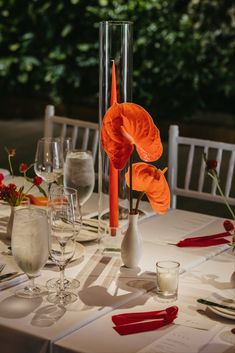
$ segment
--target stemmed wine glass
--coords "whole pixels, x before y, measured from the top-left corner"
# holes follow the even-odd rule
[[[82,222],[82,218],[81,213],[80,206],[78,198],[77,190],[72,188],[67,188],[60,185],[54,185],[51,190],[49,197],[48,207],[49,206],[50,207],[55,202],[62,199],[67,197],[72,198],[73,202],[73,207],[75,223],[74,222],[75,232],[75,236],[77,237],[80,231]],[[65,278],[65,275],[64,277],[64,285],[66,289],[74,289],[79,287],[80,283],[79,281],[75,279]],[[60,285],[60,279],[55,278],[51,278],[53,279],[48,280],[46,285],[49,290],[51,290],[59,287]]]
[[[62,175],[63,171],[63,166],[64,162],[63,155],[63,147],[59,138],[45,138],[47,137],[39,139],[37,145],[34,168],[36,174],[42,178],[48,185],[48,193],[50,193],[50,189],[53,182],[57,181],[60,176]]]
[[[49,251],[49,229],[47,213],[45,210],[33,208],[21,208],[23,209],[16,210],[14,216],[12,238],[11,243],[13,256],[17,264],[26,274],[30,280],[30,282],[26,287],[19,289],[16,293],[16,295],[26,298],[35,298],[43,295],[43,289],[35,285],[34,280],[41,268],[43,268],[48,259]]]
[[[67,153],[73,149],[72,147],[73,145],[72,138],[70,137],[63,137],[65,138],[60,138],[62,146],[63,152],[64,161],[65,161]]]
[[[78,297],[73,293],[67,290],[71,288],[76,288],[76,286],[66,279],[64,273],[66,267],[74,255],[76,244],[76,237],[79,227],[79,223],[76,217],[77,207],[76,190],[72,190],[68,188],[59,187],[60,191],[51,194],[48,205],[49,209],[48,208],[51,229],[50,244],[49,250],[51,259],[56,263],[60,270],[60,279],[58,280],[52,279],[48,281],[47,286],[56,288],[56,293],[53,293],[48,296],[48,300],[53,303],[66,305],[67,304],[75,301]]]
[[[95,182],[94,162],[92,155],[90,151],[80,150],[72,150],[67,152],[64,168],[64,185],[67,187],[75,188],[78,192],[80,204],[82,207],[89,198],[92,194],[94,188]]]

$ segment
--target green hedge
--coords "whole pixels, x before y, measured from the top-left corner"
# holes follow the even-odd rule
[[[175,0],[98,0],[58,0],[54,1],[42,0],[0,0],[0,87],[3,94],[11,93],[25,95],[49,97],[53,103],[97,105],[98,92],[98,29],[100,21],[113,19],[134,21],[134,101],[144,105],[163,117],[186,117],[199,110],[212,111],[234,112],[235,84],[235,8],[232,1],[206,0],[193,0],[189,1]]]

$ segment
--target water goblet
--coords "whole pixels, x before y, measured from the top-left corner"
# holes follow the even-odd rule
[[[67,153],[65,162],[64,171],[64,185],[67,187],[75,188],[78,192],[81,208],[92,194],[94,188],[95,182],[94,162],[92,155],[90,151],[80,150],[72,150]]]
[[[59,200],[68,199],[72,198],[73,202],[74,222],[74,226],[75,234],[76,238],[79,234],[81,228],[82,220],[79,202],[78,199],[77,190],[72,188],[67,188],[60,185],[54,185],[51,190],[49,197],[48,207],[49,205],[49,207]],[[73,279],[67,278],[64,275],[64,287],[67,289],[74,289],[79,287],[80,283],[77,279]],[[46,285],[49,290],[52,290],[56,288],[59,288],[60,284],[60,279],[54,278],[48,280]]]
[[[49,253],[49,230],[47,214],[45,210],[33,208],[23,208],[15,211],[14,216],[11,245],[13,256],[17,264],[26,274],[30,280],[28,285],[16,291],[16,295],[25,298],[33,298],[41,296],[46,293],[44,290],[34,283],[34,279],[47,262]]]
[[[51,232],[50,233],[50,245],[49,250],[51,259],[56,263],[60,271],[60,275],[59,286],[56,286],[57,291],[55,293],[51,293],[48,297],[48,301],[57,304],[65,305],[73,302],[78,298],[75,294],[69,291],[65,284],[64,272],[67,265],[75,254],[76,241],[75,218],[73,195],[65,192],[53,198],[50,198],[49,205],[49,215]]]
[[[58,138],[45,138],[40,138],[37,144],[34,167],[35,173],[43,179],[48,185],[48,192],[49,194],[52,183],[56,182],[63,173],[63,166],[64,162],[63,155],[63,150],[61,142]]]

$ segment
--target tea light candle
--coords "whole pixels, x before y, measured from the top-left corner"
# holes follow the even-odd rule
[[[175,300],[177,299],[179,272],[179,268],[180,264],[178,262],[174,261],[161,261],[156,263],[157,287],[156,292],[158,296],[159,299],[168,300]]]
[[[159,289],[163,292],[167,291],[168,292],[172,292],[176,291],[178,283],[178,277],[176,273],[160,273],[158,276],[158,283]]]

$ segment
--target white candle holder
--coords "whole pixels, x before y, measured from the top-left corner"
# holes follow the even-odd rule
[[[156,292],[159,300],[164,301],[173,301],[177,300],[178,295],[178,291],[179,271],[180,265],[178,262],[174,261],[160,261],[156,263],[156,278],[157,288]]]

